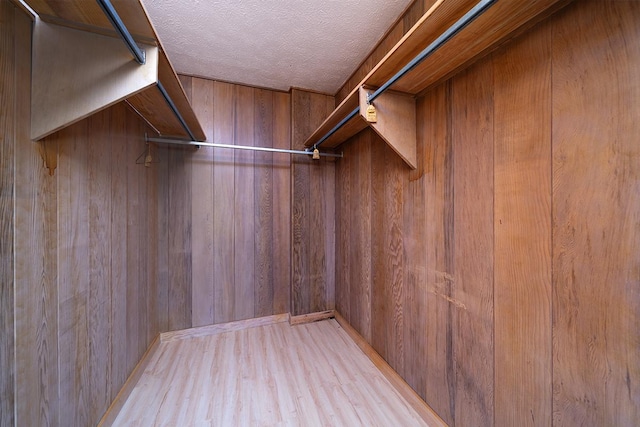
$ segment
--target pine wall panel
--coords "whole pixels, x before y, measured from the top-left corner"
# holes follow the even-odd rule
[[[630,1],[587,1],[574,3],[418,99],[418,168],[412,172],[373,132],[366,130],[342,145],[345,157],[336,162],[336,308],[449,425],[637,425],[639,421],[640,380],[640,272],[638,241],[639,147],[637,143],[638,121],[631,119],[638,103],[638,31],[639,3]],[[371,275],[362,274],[370,265]]]

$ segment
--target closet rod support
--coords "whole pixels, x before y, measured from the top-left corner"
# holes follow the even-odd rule
[[[345,124],[354,117],[358,115],[361,108],[358,106],[330,130],[317,142],[311,147],[306,150],[311,152],[317,148],[321,144],[329,138],[336,132]]]
[[[244,150],[294,154],[312,156],[314,152],[299,150],[291,150],[266,147],[225,144],[181,140],[176,139],[158,138],[145,138],[145,142],[151,142],[165,144],[169,144],[198,147],[201,146],[206,146],[216,148],[237,149]],[[343,154],[327,153],[322,152],[318,154],[323,157],[343,158]]]
[[[116,31],[120,36],[138,63],[142,65],[146,63],[146,56],[144,50],[139,47],[128,30],[115,9],[110,0],[96,0]]]
[[[367,97],[367,102],[370,103],[386,90],[437,50],[488,9],[496,0],[481,0],[471,9],[457,21],[440,35],[412,60],[374,92]]]
[[[406,74],[414,68],[448,41],[488,9],[496,0],[480,0],[477,4],[450,27],[439,36],[412,60],[374,92],[367,96],[367,103],[369,104]],[[330,130],[312,146],[309,150],[315,149],[324,142],[350,120],[359,113],[359,105],[334,127]]]

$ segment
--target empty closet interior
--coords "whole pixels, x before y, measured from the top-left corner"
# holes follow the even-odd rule
[[[192,363],[210,375],[249,341],[259,345],[244,355],[256,363],[248,372],[236,359],[229,377],[216,376],[213,384],[190,378],[176,398],[185,397],[206,422],[224,425],[390,425],[394,423],[461,426],[550,425],[640,425],[640,57],[640,2],[631,0],[414,0],[365,58],[352,58],[353,73],[336,93],[322,93],[304,88],[273,89],[176,73],[140,0],[112,2],[145,58],[112,53],[126,48],[105,14],[110,2],[27,0],[37,19],[17,0],[0,0],[0,426],[68,426],[123,425],[121,418],[155,408],[132,407],[127,398],[157,384],[165,369],[156,361],[180,343],[197,356]],[[265,394],[263,413],[245,411],[256,398],[236,383],[253,375],[269,380],[254,386]],[[222,412],[194,401],[210,387],[223,390],[207,402],[232,405],[238,412]],[[343,396],[369,398],[370,412],[351,412],[361,407]],[[155,424],[189,422],[182,418],[158,420],[148,413],[140,418]],[[276,356],[297,361],[315,360],[320,374]],[[273,402],[279,391],[296,397]],[[276,378],[289,365],[292,374]]]

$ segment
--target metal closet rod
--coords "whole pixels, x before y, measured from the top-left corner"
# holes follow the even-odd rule
[[[496,0],[481,0],[471,9],[457,21],[440,35],[412,60],[393,76],[382,85],[375,91],[367,96],[367,103],[371,103],[374,100],[406,74],[413,69],[453,37],[488,9]],[[359,105],[308,150],[313,150],[325,141],[344,125],[344,124],[360,112]]]
[[[120,36],[138,63],[142,65],[146,63],[146,56],[144,50],[139,47],[128,30],[115,9],[110,0],[96,0],[116,31]],[[160,81],[158,79],[157,86],[166,102],[188,135],[192,140],[196,139],[192,132],[171,98]]]
[[[137,45],[131,34],[126,27],[112,4],[109,0],[96,0],[111,23],[131,52],[135,59],[140,64],[145,64],[146,60],[145,52]]]
[[[158,79],[157,86],[165,100],[168,105],[188,135],[192,140],[196,139],[186,122],[178,110],[176,106],[165,89],[161,82]]]
[[[309,151],[295,150],[281,149],[265,147],[224,144],[193,141],[188,141],[175,139],[159,138],[145,138],[145,142],[152,142],[165,144],[169,144],[198,147],[201,146],[205,146],[217,148],[235,149],[257,151],[271,152],[293,154],[305,155],[309,156],[314,154]],[[343,154],[326,153],[320,152],[319,155],[323,157],[343,158]]]

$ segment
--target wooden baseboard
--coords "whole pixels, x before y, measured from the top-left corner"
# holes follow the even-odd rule
[[[237,321],[221,324],[216,324],[176,331],[166,332],[160,334],[160,342],[163,343],[178,340],[213,335],[221,333],[245,329],[285,322],[289,321],[290,316],[289,313],[281,314]]]
[[[289,321],[290,325],[297,325],[301,324],[314,322],[331,318],[335,317],[335,310],[325,310],[327,311],[318,312],[295,316],[291,316]]]
[[[371,346],[336,310],[334,317],[339,324],[358,346],[369,358],[398,392],[430,427],[441,426],[448,426],[435,412],[432,408],[425,403],[422,399],[382,357]]]
[[[98,427],[105,427],[113,425],[118,415],[149,363],[158,349],[160,344],[160,336],[157,336],[148,348],[132,372],[99,422]]]

